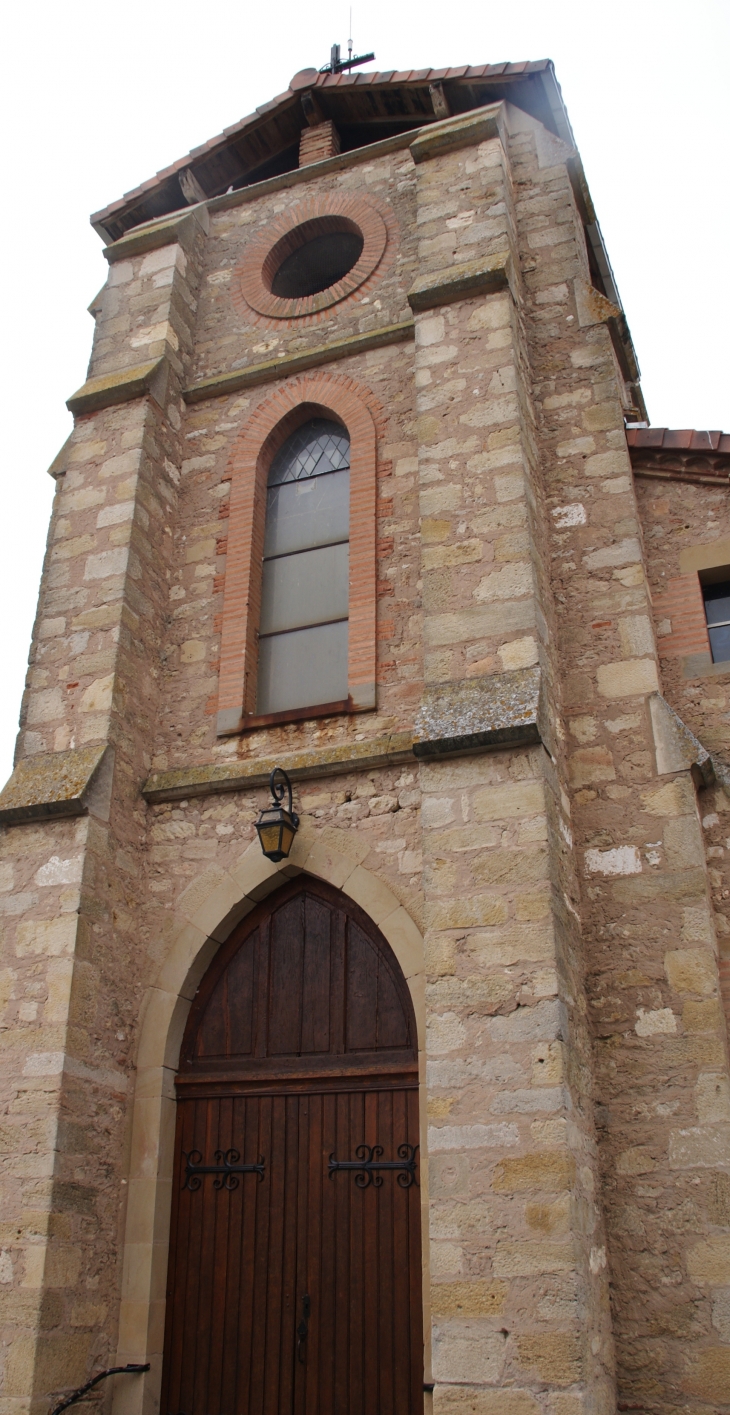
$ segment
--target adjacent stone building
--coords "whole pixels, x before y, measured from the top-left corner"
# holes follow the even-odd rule
[[[345,1342],[366,1352],[364,1378],[338,1397],[312,1387],[318,1302],[283,1278],[278,1343],[260,1358],[285,1384],[228,1400],[213,1380],[213,1346],[253,1284],[234,1289],[214,1257],[210,1303],[184,1308],[180,1353],[210,1327],[207,1377],[163,1403],[164,1415],[268,1412],[466,1415],[710,1415],[730,1409],[730,757],[727,746],[730,676],[730,435],[648,427],[634,350],[552,65],[542,62],[388,74],[301,71],[287,92],[92,218],[106,246],[110,276],[90,308],[96,326],[88,381],[69,401],[75,429],[50,470],[57,485],[13,775],[0,797],[2,1068],[2,1415],[41,1412],[102,1370],[132,1362],[150,1367],[97,1388],[116,1415],[153,1414],[174,1377],[173,1326],[165,1321],[171,1207],[179,1263],[186,1209],[236,1227],[277,1181],[269,1151],[247,1151],[255,1173],[234,1173],[246,1134],[175,1151],[176,1110],[200,1012],[219,975],[236,1005],[231,968],[294,900],[312,900],[370,948],[356,1003],[381,1031],[362,1047],[382,1068],[418,1066],[416,1146],[367,1130],[367,1069],[333,1041],[320,1045],[331,1087],[360,1086],[366,1129],[352,1133],[346,1175],[323,1139],[321,1201],[352,1204],[336,1243],[353,1243],[357,1212],[396,1215],[402,1180],[413,1256],[420,1207],[422,1265],[401,1303],[389,1287],[392,1352],[368,1308]],[[300,824],[289,858],[264,859],[254,828],[275,765],[289,772]],[[315,1106],[302,1070],[308,1017],[319,1017],[306,963],[283,970],[278,1014],[304,989],[290,1068],[269,1082]],[[400,1008],[402,1041],[385,1039],[386,993],[365,997],[376,969]],[[293,1170],[266,1222],[309,1201]],[[417,1384],[388,1394],[376,1371],[408,1361]],[[406,1357],[398,1310],[408,1304],[425,1346]],[[236,1096],[254,1094],[253,1061],[240,1064]]]

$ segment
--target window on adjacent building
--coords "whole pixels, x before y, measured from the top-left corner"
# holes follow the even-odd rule
[[[703,596],[713,662],[730,662],[730,578],[721,581],[702,585]]]
[[[349,581],[349,437],[343,425],[319,417],[307,422],[289,437],[272,460],[268,481],[258,664],[257,715],[347,700]]]

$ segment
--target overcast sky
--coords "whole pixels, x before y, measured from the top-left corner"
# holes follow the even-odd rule
[[[326,64],[333,41],[347,46],[349,6],[344,0],[277,0],[277,4],[142,0],[109,7],[92,0],[14,5],[6,15],[3,107],[5,212],[1,235],[4,276],[2,374],[4,448],[0,558],[2,597],[3,682],[0,697],[0,784],[9,775],[52,494],[47,468],[72,428],[64,400],[84,381],[93,329],[87,306],[107,276],[100,243],[87,217],[285,89],[296,70]],[[375,69],[388,70],[551,58],[554,62],[641,363],[648,414],[654,426],[730,429],[728,237],[730,206],[727,76],[730,57],[730,5],[724,0],[613,0],[610,5],[589,0],[418,0],[356,0],[352,11],[355,52],[375,51]]]

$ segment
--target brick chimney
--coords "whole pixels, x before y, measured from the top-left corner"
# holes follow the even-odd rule
[[[302,130],[301,134],[299,156],[299,163],[300,167],[321,161],[339,154],[340,150],[340,143],[339,134],[332,120],[326,120],[316,125],[308,127]]]

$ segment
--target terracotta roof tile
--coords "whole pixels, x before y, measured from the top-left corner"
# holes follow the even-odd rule
[[[667,429],[663,431],[663,437],[662,446],[666,448],[679,449],[689,449],[693,442],[696,435],[692,430],[673,430]]]
[[[711,451],[730,452],[730,435],[717,430],[709,431],[689,429],[645,428],[629,428],[625,431],[629,447],[638,448],[669,450]]]

